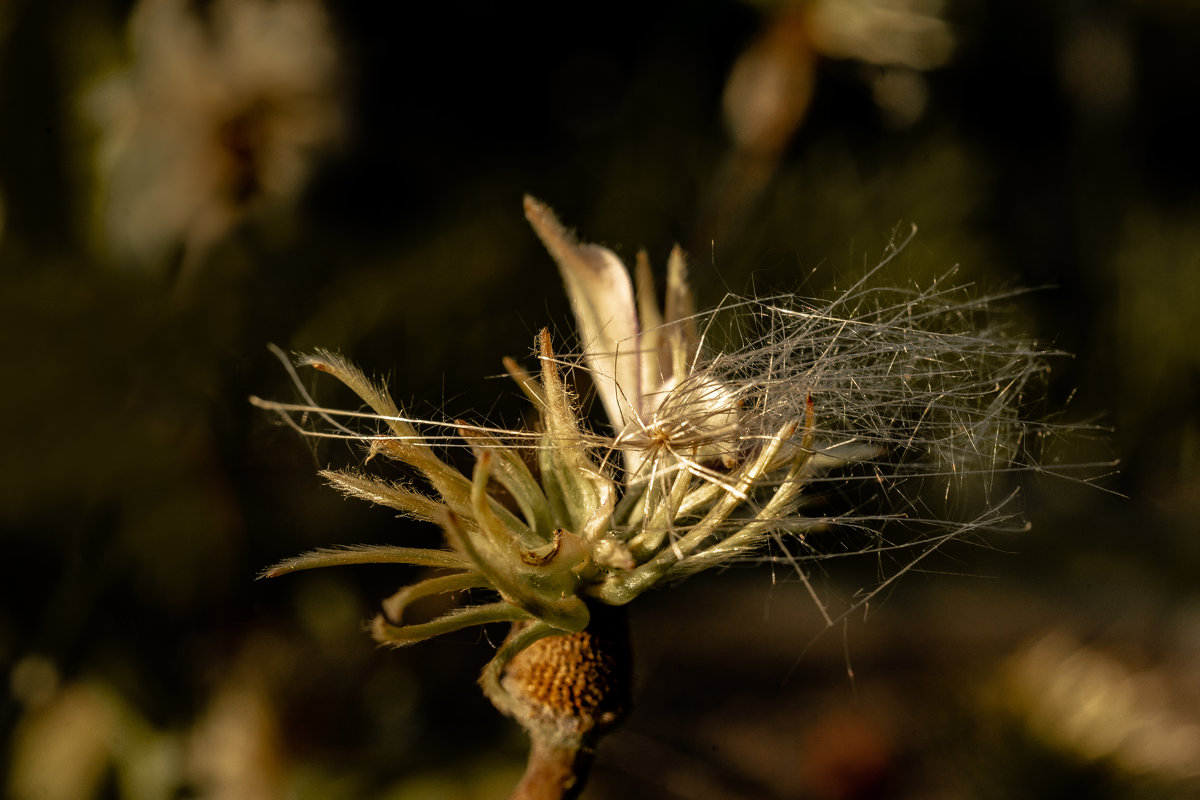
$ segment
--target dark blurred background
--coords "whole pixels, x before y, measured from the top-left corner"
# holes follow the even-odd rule
[[[1055,359],[1046,412],[1112,429],[1111,436],[1064,442],[1053,455],[1063,463],[1121,462],[1071,473],[1097,484],[1045,477],[1024,487],[1032,530],[954,549],[830,631],[794,579],[764,567],[703,576],[638,602],[631,617],[639,661],[636,713],[601,749],[587,798],[1179,798],[1200,796],[1200,343],[1193,326],[1200,311],[1200,7],[1188,0],[1046,3],[1029,0],[414,4],[296,0],[1,0],[0,17],[0,323],[8,364],[0,411],[0,646],[5,794],[16,800],[118,798],[504,798],[525,758],[520,732],[492,710],[473,682],[504,630],[460,634],[395,652],[376,650],[361,624],[410,574],[400,567],[344,567],[256,583],[261,567],[311,547],[341,543],[437,541],[437,534],[325,488],[315,470],[362,459],[351,446],[306,442],[248,403],[250,394],[293,400],[286,372],[265,347],[335,349],[388,381],[398,401],[416,414],[520,424],[525,405],[500,370],[501,356],[528,357],[535,331],[549,324],[566,344],[572,327],[556,270],[521,216],[526,191],[550,203],[567,224],[629,259],[642,246],[660,268],[672,243],[685,245],[702,306],[733,292],[827,294],[876,263],[897,231],[920,230],[902,257],[900,279],[923,284],[959,264],[956,280],[990,288],[1037,287],[1010,307],[1020,328],[1074,357]],[[870,565],[844,578],[814,567],[826,590],[845,597],[872,579]],[[322,401],[349,402],[324,386]]]

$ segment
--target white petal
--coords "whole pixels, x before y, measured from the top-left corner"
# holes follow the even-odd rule
[[[632,412],[639,407],[644,390],[641,384],[643,358],[656,358],[655,353],[640,353],[638,322],[633,288],[627,269],[617,256],[608,249],[595,245],[580,244],[574,236],[564,228],[548,207],[528,195],[525,199],[526,216],[559,267],[576,317],[587,363],[598,393],[614,429],[620,432],[635,416]]]

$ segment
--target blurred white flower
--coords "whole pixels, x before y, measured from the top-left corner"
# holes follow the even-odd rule
[[[954,46],[953,36],[941,15],[943,3],[938,0],[817,0],[811,3],[810,18],[813,43],[817,51],[830,58],[850,58],[881,66],[901,66],[919,70],[927,70],[942,66],[948,61]]]
[[[716,192],[712,212],[701,240],[721,238],[730,222],[744,213],[776,171],[790,141],[803,122],[811,106],[820,59],[852,60],[868,67],[862,70],[883,120],[896,128],[913,123],[923,114],[928,94],[922,72],[945,65],[954,51],[954,33],[940,16],[942,3],[934,0],[749,0],[768,12],[761,33],[737,58],[729,72],[722,99],[725,122],[733,148]]]
[[[200,12],[187,0],[141,0],[132,17],[129,36],[134,61],[125,72],[93,90],[86,98],[87,110],[103,131],[96,165],[102,177],[101,223],[107,244],[116,260],[159,268],[181,251],[184,272],[194,269],[207,251],[248,215],[294,202],[312,172],[314,157],[338,140],[344,124],[338,97],[338,56],[326,14],[316,0],[217,0]]]
[[[877,67],[874,89],[877,102],[893,118],[915,119],[920,114],[924,92],[911,87],[920,85],[918,72],[944,66],[955,49],[953,32],[940,16],[942,3],[930,0],[798,0],[782,4],[769,18],[759,39],[743,52],[732,67],[723,98],[726,121],[738,149],[761,158],[776,159],[805,115],[812,97],[818,58],[854,60]],[[899,83],[909,87],[899,94],[894,87]]]

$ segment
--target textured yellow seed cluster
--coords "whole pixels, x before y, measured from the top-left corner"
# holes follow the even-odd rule
[[[507,666],[502,682],[505,689],[519,704],[531,723],[555,729],[560,735],[578,737],[600,732],[618,722],[628,711],[630,686],[629,644],[625,630],[615,630],[613,626],[598,625],[579,633],[549,637],[535,642],[516,656]]]

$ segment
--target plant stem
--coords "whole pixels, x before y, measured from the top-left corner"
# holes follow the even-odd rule
[[[509,800],[570,800],[578,797],[584,786],[592,754],[574,746],[557,746],[536,737],[531,737],[531,747],[525,772]]]

